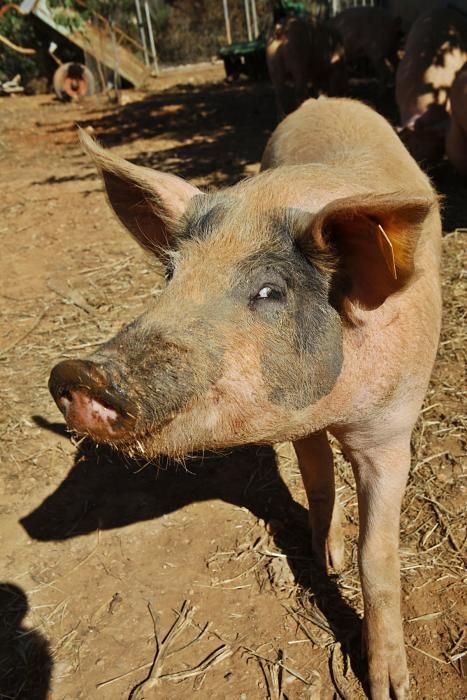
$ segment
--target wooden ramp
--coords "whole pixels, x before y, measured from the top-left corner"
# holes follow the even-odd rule
[[[52,13],[45,0],[23,0],[20,9],[23,14],[32,14],[76,46],[89,54],[112,71],[118,66],[118,74],[135,87],[139,87],[150,74],[152,69],[143,61],[144,49],[140,44],[117,27],[114,27],[114,41],[107,20],[100,15],[94,13],[92,21],[85,22],[80,30],[71,31],[66,27],[56,23]]]

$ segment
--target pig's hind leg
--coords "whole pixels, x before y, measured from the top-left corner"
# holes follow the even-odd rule
[[[352,439],[352,446],[344,445],[354,471],[357,487],[359,514],[359,564],[365,610],[364,629],[365,644],[368,656],[369,682],[372,700],[388,700],[391,688],[395,700],[403,700],[408,697],[408,678],[400,606],[399,528],[401,504],[406,484],[410,462],[410,433],[381,442],[368,440],[368,434],[360,441]]]
[[[312,537],[312,549],[316,558],[328,571],[332,570],[337,571],[342,568],[344,561],[344,543],[340,507],[335,494],[335,486],[333,456],[331,448],[325,431],[321,431],[293,443],[297,456],[309,504],[309,520]]]

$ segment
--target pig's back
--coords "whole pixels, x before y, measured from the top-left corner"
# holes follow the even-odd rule
[[[354,100],[338,98],[307,99],[300,108],[288,116],[277,128],[271,137],[264,152],[261,165],[262,170],[288,165],[299,165],[315,163],[326,165],[340,176],[348,176],[351,181],[370,191],[391,192],[409,187],[413,191],[422,192],[431,191],[429,180],[421,171],[386,120],[366,105]]]

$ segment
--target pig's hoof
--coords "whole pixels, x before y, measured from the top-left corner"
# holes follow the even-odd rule
[[[325,569],[328,574],[340,572],[343,569],[345,556],[344,547],[344,536],[342,526],[342,518],[340,506],[336,499],[331,518],[329,518],[329,506],[327,502],[323,504],[325,508],[321,508],[319,503],[310,508],[309,515],[309,525],[311,530],[312,540],[312,550],[315,558],[320,565]]]
[[[372,700],[388,700],[391,696],[395,700],[408,700],[409,696],[409,681],[404,648],[400,649],[395,647],[390,648],[389,643],[385,648],[373,653],[369,652],[368,665],[370,695]]]
[[[327,545],[327,560],[329,568],[336,572],[340,572],[344,568],[345,556],[343,535],[341,530],[338,538],[328,538]]]
[[[325,569],[328,574],[336,573],[342,570],[344,566],[345,555],[344,546],[344,537],[342,528],[340,518],[335,518],[326,534],[319,532],[320,528],[318,523],[314,523],[310,518],[311,529],[312,533],[312,549],[315,557],[319,564]]]

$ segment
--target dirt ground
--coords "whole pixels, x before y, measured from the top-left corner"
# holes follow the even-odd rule
[[[188,469],[166,464],[143,466],[85,442],[73,443],[46,388],[50,369],[60,358],[84,356],[139,313],[161,283],[160,271],[121,230],[108,210],[97,175],[77,144],[76,122],[94,132],[107,147],[133,161],[179,174],[202,186],[220,186],[256,171],[264,144],[274,125],[274,102],[268,85],[223,84],[219,67],[211,68],[203,81],[188,74],[166,78],[155,93],[124,93],[124,106],[113,106],[97,99],[65,105],[48,96],[5,98],[0,103],[0,314],[0,698],[34,700],[183,698],[251,700],[365,698],[365,665],[360,654],[361,598],[356,561],[357,504],[351,471],[336,448],[339,496],[346,514],[347,567],[341,576],[326,580],[310,558],[304,495],[291,446],[250,447],[188,463]],[[467,696],[465,680],[465,613],[462,461],[466,443],[462,400],[465,395],[465,294],[463,262],[467,221],[467,189],[445,164],[434,175],[446,202],[443,277],[445,315],[440,350],[429,392],[414,436],[412,473],[403,508],[401,539],[403,612],[413,698],[436,700],[460,700]],[[158,683],[137,688],[152,670]]]

